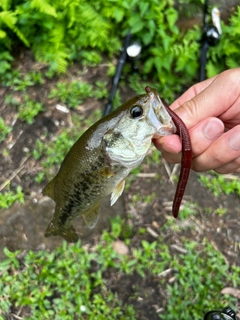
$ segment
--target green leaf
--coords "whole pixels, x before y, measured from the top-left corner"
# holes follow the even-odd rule
[[[43,0],[31,0],[31,8],[36,9],[37,9],[41,12],[54,17],[57,17],[57,15],[56,11],[54,7],[47,2],[49,1]]]
[[[6,37],[7,35],[7,34],[4,30],[0,30],[0,38],[2,39]]]

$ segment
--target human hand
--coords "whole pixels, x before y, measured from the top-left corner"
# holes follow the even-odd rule
[[[212,169],[219,173],[240,172],[240,68],[228,70],[214,77],[199,83],[189,89],[169,107],[183,120],[189,131],[192,147],[192,169],[200,172]],[[175,135],[170,135],[153,140],[155,145],[162,153],[164,158],[171,163],[178,163],[181,159],[181,142],[179,136]]]

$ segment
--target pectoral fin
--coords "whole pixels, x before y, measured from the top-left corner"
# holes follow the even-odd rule
[[[110,198],[111,207],[114,204],[121,195],[124,189],[125,184],[125,180],[123,179],[124,180],[120,181],[114,189],[111,195],[111,200]]]
[[[89,228],[91,229],[94,228],[97,222],[99,217],[100,203],[99,201],[98,203],[93,206],[89,209],[83,213],[82,213],[84,220]]]

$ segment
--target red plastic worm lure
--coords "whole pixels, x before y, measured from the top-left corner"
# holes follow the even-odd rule
[[[172,118],[177,130],[176,132],[180,137],[182,144],[182,150],[181,169],[179,178],[175,195],[173,203],[172,212],[174,217],[177,218],[178,216],[180,206],[184,193],[187,183],[191,167],[191,162],[192,154],[190,137],[188,131],[188,130],[181,118],[164,103],[164,105],[166,109]],[[147,86],[145,89],[147,93],[151,91],[151,88]]]
[[[173,215],[176,219],[178,216],[179,208],[182,200],[187,183],[191,167],[191,162],[192,154],[190,137],[188,131],[188,130],[184,123],[179,116],[176,115],[174,111],[173,111],[165,104],[164,104],[174,123],[177,129],[177,133],[180,137],[182,144],[182,152],[181,167],[180,174],[174,199],[172,210]]]

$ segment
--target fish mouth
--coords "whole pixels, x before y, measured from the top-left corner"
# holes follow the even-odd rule
[[[154,127],[155,127],[156,131],[153,137],[156,138],[163,136],[170,135],[176,132],[176,128],[174,123],[172,119],[156,91],[154,89],[150,89],[152,90],[147,92],[150,97],[150,107],[148,115],[149,120]]]

